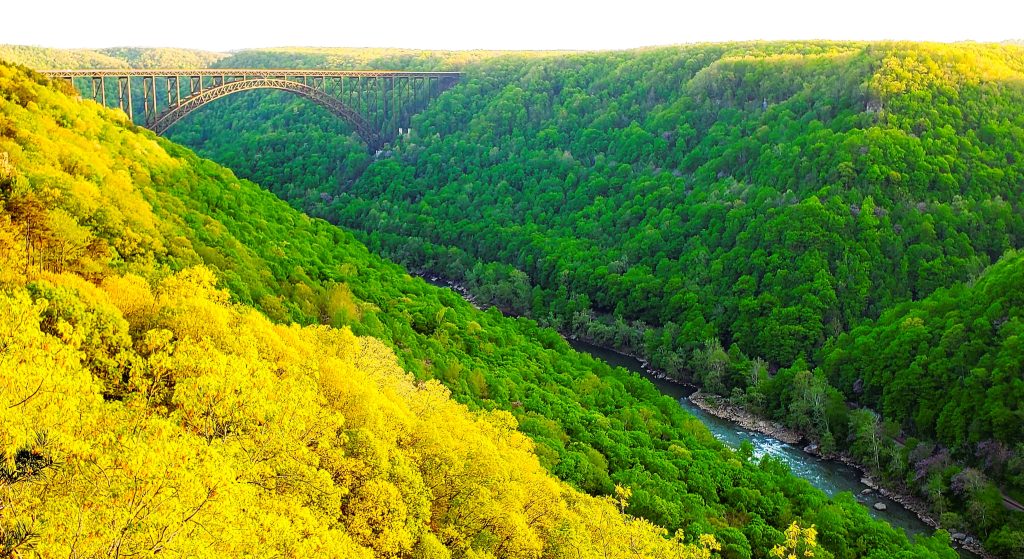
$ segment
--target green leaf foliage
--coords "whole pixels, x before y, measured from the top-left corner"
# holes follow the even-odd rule
[[[109,278],[134,276],[187,293],[191,284],[175,282],[181,271],[199,265],[211,270],[234,304],[254,307],[276,322],[348,326],[356,335],[381,339],[394,350],[400,365],[421,381],[439,380],[450,389],[453,398],[477,410],[507,410],[531,439],[540,465],[576,487],[597,495],[613,494],[617,485],[631,488],[627,510],[694,541],[700,534],[716,534],[736,553],[764,557],[792,523],[820,526],[824,557],[953,557],[945,532],[911,542],[902,532],[874,519],[848,494],[831,499],[769,457],[757,462],[742,459],[711,436],[707,429],[642,377],[574,352],[557,333],[528,319],[505,318],[498,310],[479,311],[450,290],[434,288],[370,252],[348,232],[296,211],[269,192],[176,144],[129,124],[120,113],[67,97],[59,85],[5,63],[0,69],[0,279],[14,286],[40,278],[75,276],[78,292]],[[39,340],[55,335],[87,356],[82,369],[97,378],[105,398],[115,402],[134,391],[130,375],[137,353],[156,352],[168,343],[170,332],[152,327],[168,321],[197,331],[232,322],[229,309],[210,311],[205,304],[146,320],[155,305],[140,288],[135,298],[117,302],[120,314],[88,310],[65,291],[42,284],[23,296],[55,301],[50,309],[38,302]],[[204,281],[203,294],[222,307],[221,295]],[[464,545],[483,547],[496,543],[488,540]]]

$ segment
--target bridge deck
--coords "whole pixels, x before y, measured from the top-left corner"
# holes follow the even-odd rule
[[[462,72],[438,72],[375,70],[347,70],[305,69],[217,68],[187,69],[174,68],[166,69],[141,69],[129,68],[107,69],[62,69],[41,71],[40,73],[58,78],[130,76],[135,77],[199,76],[260,77],[357,77],[361,78],[390,77],[459,78]]]

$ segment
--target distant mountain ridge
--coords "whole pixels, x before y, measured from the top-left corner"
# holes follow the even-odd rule
[[[225,57],[229,54],[189,49],[120,47],[99,49],[60,49],[14,45],[0,45],[0,59],[28,66],[37,70],[50,69],[107,68],[132,67],[130,68],[206,67]]]

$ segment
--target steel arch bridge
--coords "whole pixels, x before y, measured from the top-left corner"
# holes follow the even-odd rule
[[[78,90],[81,95],[108,107],[120,108],[135,122],[161,134],[190,113],[216,100],[239,92],[260,89],[273,89],[287,91],[310,100],[348,123],[373,153],[408,128],[412,115],[423,109],[430,100],[459,81],[461,72],[352,71],[303,69],[92,69],[88,70],[53,70],[40,72],[51,77],[65,80]],[[141,105],[137,101],[141,90]]]

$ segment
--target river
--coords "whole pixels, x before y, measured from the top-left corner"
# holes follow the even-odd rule
[[[571,346],[578,351],[588,353],[614,366],[620,366],[640,374],[657,386],[662,393],[675,399],[686,411],[700,419],[716,438],[733,448],[737,448],[743,440],[749,440],[753,444],[755,457],[770,455],[784,461],[793,473],[807,480],[813,485],[831,496],[844,491],[852,492],[860,502],[867,506],[872,515],[902,529],[909,535],[922,533],[931,534],[933,529],[900,504],[873,492],[867,496],[860,493],[868,487],[860,481],[862,475],[857,469],[838,461],[822,459],[805,452],[798,446],[784,443],[767,435],[746,429],[731,421],[709,414],[692,403],[688,397],[694,390],[689,387],[658,378],[645,369],[639,360],[601,347],[577,340],[568,340]],[[887,507],[885,511],[875,510],[872,505],[882,501]]]
[[[800,476],[830,496],[842,492],[851,492],[857,500],[867,507],[871,515],[905,531],[908,536],[933,533],[933,529],[900,504],[873,491],[866,495],[861,492],[869,487],[861,482],[861,474],[857,469],[838,461],[823,459],[805,452],[800,447],[782,442],[767,435],[746,429],[731,421],[709,414],[692,403],[688,397],[693,392],[692,388],[658,378],[645,369],[641,361],[608,349],[577,340],[567,340],[575,350],[587,353],[613,366],[619,366],[638,373],[652,382],[664,394],[673,398],[688,412],[702,421],[715,437],[732,448],[737,448],[743,440],[749,440],[753,444],[755,457],[771,455],[785,462],[794,474]],[[451,288],[449,284],[436,279],[421,277],[435,286]],[[979,556],[958,548],[961,557],[973,559]],[[886,505],[886,510],[880,511],[872,506],[880,501]]]

